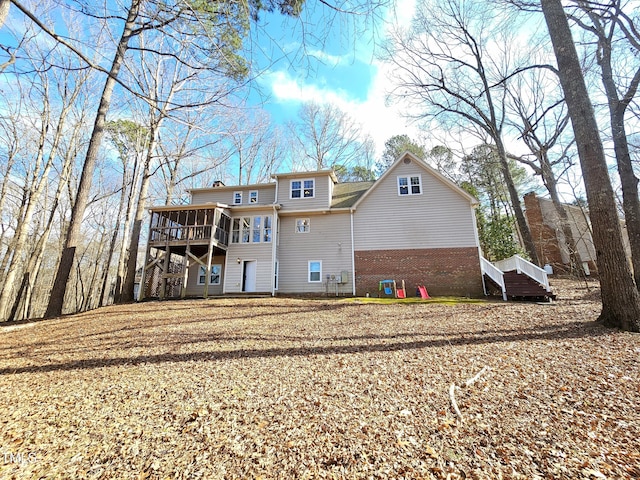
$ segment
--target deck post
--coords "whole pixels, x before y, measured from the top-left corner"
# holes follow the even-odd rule
[[[138,293],[138,298],[135,300],[140,301],[146,298],[146,287],[145,287],[147,267],[150,262],[150,253],[151,247],[152,229],[154,212],[150,214],[149,223],[148,238],[141,276]]]
[[[168,272],[169,268],[171,254],[170,251],[170,247],[167,241],[165,257],[163,264],[161,283],[159,295],[159,300],[164,300],[166,295],[167,277]]]
[[[189,267],[190,243],[187,243],[183,263],[183,275],[181,289],[181,298],[185,299],[186,295],[187,283],[188,279]]]

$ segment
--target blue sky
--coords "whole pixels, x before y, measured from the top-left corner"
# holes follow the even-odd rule
[[[377,24],[379,38],[372,38],[371,29],[356,35],[338,17],[329,30],[322,19],[326,12],[318,11],[303,12],[302,21],[316,25],[321,40],[307,43],[302,55],[300,21],[292,19],[285,20],[276,14],[264,16],[262,22],[266,27],[257,34],[256,41],[262,49],[254,58],[263,71],[256,81],[263,95],[263,105],[276,123],[283,123],[296,118],[299,107],[305,102],[330,103],[344,111],[363,127],[363,131],[371,135],[376,143],[378,156],[382,153],[385,141],[391,136],[404,133],[411,135],[415,127],[407,126],[399,108],[386,106],[386,95],[390,88],[384,65],[375,58],[375,46],[385,28],[384,22],[394,19],[405,24],[409,22],[413,11],[413,0],[399,1],[395,12],[387,11]],[[255,95],[250,98],[257,103],[261,100]]]

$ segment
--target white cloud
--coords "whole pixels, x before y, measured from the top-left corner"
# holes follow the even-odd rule
[[[411,136],[415,127],[409,126],[397,107],[390,107],[385,104],[386,95],[389,87],[384,68],[380,65],[376,65],[375,74],[365,100],[352,99],[346,91],[339,89],[334,89],[329,86],[316,84],[303,79],[293,78],[287,71],[274,71],[264,77],[276,101],[284,103],[290,102],[295,103],[313,102],[321,104],[332,104],[348,114],[363,127],[363,131],[371,136],[375,140],[377,155],[381,154],[384,148],[384,144],[391,136],[406,133]]]

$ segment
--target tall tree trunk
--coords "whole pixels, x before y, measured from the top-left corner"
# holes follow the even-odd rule
[[[624,329],[629,331],[640,332],[640,294],[637,289],[624,250],[621,229],[598,127],[588,93],[570,28],[560,0],[541,0],[541,5],[557,61],[559,77],[564,93],[576,140],[593,228],[593,239],[596,250],[602,297],[602,309],[599,319],[603,324]]]
[[[613,76],[613,72],[611,64],[611,47],[610,42],[600,40],[600,54],[598,61],[602,71],[602,79],[608,101],[613,143],[622,190],[623,207],[629,240],[634,275],[636,286],[640,289],[640,203],[638,193],[638,179],[634,174],[625,127],[624,117],[627,106],[635,95],[640,77],[640,71],[636,73],[630,89],[624,101],[619,100],[618,91]]]
[[[156,121],[151,127],[149,132],[150,140],[143,169],[142,179],[137,206],[136,213],[133,224],[128,252],[127,265],[124,283],[122,288],[121,301],[126,302],[134,301],[134,291],[137,261],[137,255],[145,208],[147,200],[151,176],[150,168],[154,153],[157,140],[159,121]]]
[[[56,275],[45,314],[46,318],[58,316],[62,314],[67,284],[73,266],[77,246],[80,239],[80,230],[85,211],[87,206],[100,145],[103,139],[105,122],[116,80],[125,56],[138,14],[141,0],[133,0],[117,48],[104,88],[100,101],[81,176],[80,182],[71,215],[70,222]]]

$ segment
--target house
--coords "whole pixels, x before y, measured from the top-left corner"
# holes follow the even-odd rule
[[[554,205],[550,199],[538,197],[533,191],[524,195],[525,213],[540,261],[553,267],[555,272],[571,272],[569,251],[562,227],[562,223]],[[577,205],[563,204],[562,206],[567,215],[578,254],[584,270],[587,275],[597,273],[596,258],[596,253],[591,233],[591,226],[588,212],[583,208]],[[631,258],[629,242],[625,223],[621,219],[621,226],[627,257]]]
[[[141,297],[194,296],[251,293],[317,295],[378,295],[379,281],[390,278],[405,281],[409,295],[413,295],[416,285],[425,285],[431,295],[482,296],[483,290],[479,244],[474,211],[476,200],[410,152],[399,157],[377,181],[340,183],[331,170],[273,174],[271,183],[243,186],[226,186],[219,183],[212,187],[191,190],[191,204],[182,206],[170,205],[152,207]]]

